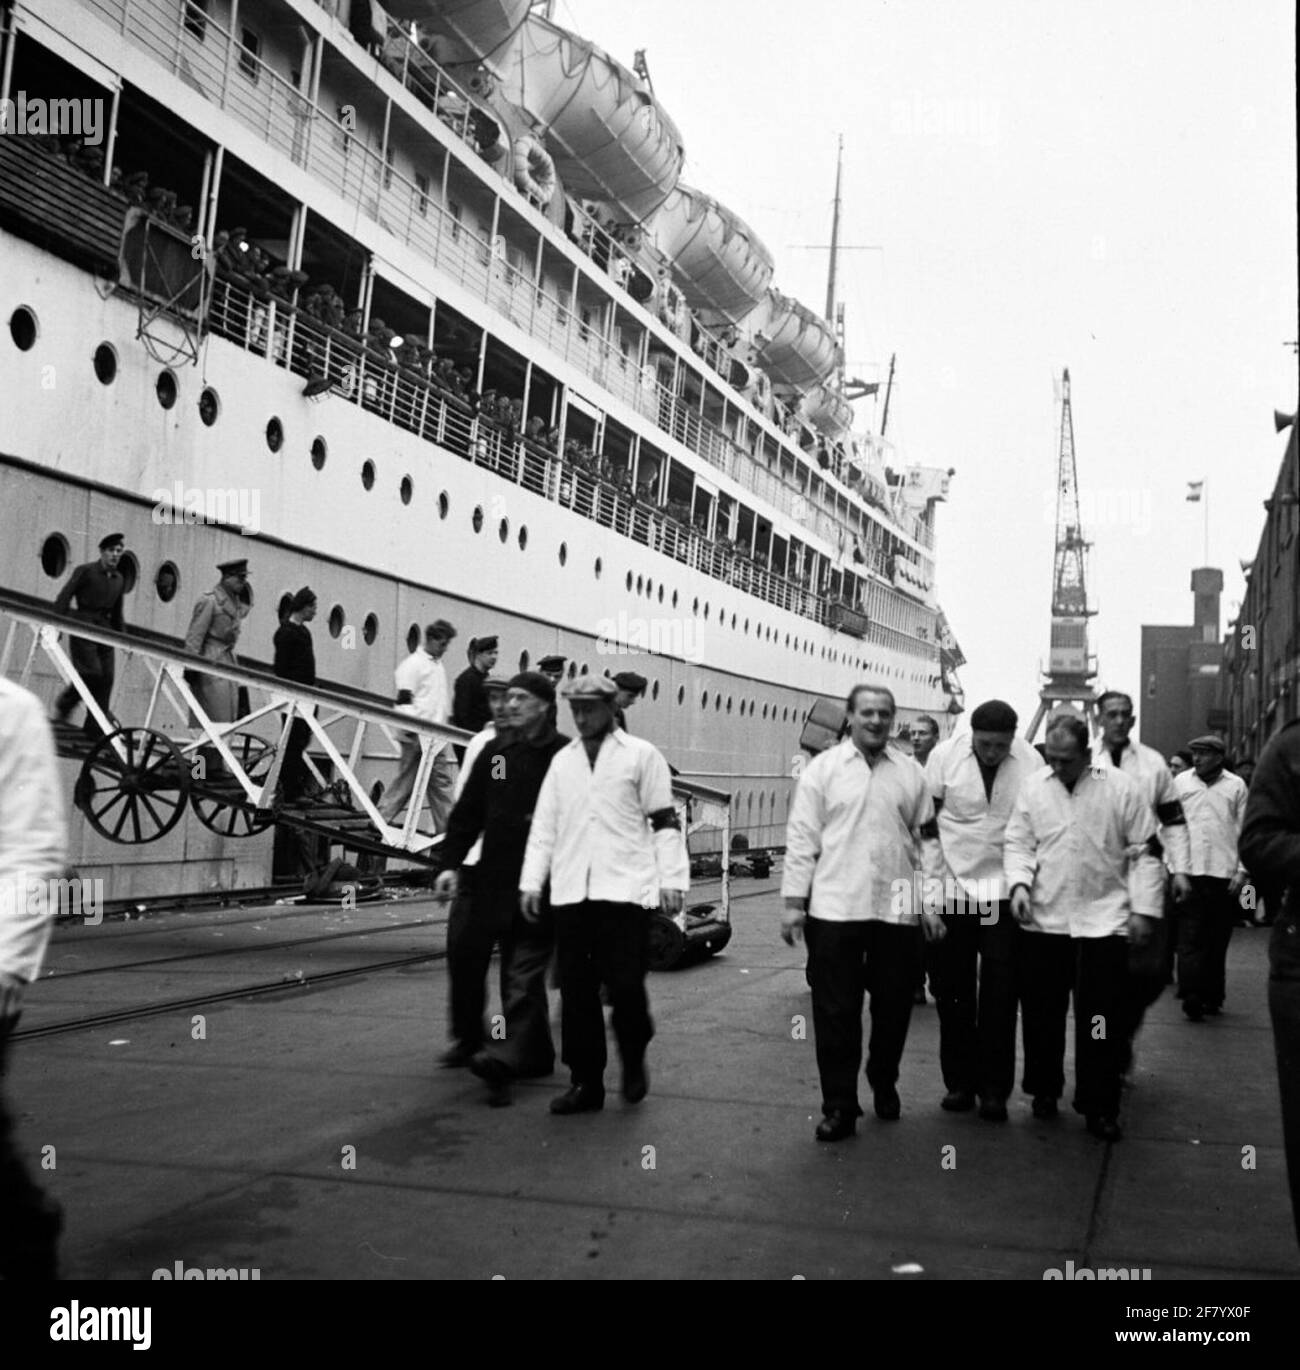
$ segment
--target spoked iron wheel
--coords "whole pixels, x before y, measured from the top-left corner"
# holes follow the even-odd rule
[[[123,728],[97,741],[83,763],[75,789],[75,801],[94,829],[111,841],[132,845],[156,841],[176,826],[186,807],[190,779],[177,747],[167,735],[145,728]]]
[[[190,801],[198,820],[210,830],[224,837],[244,838],[258,834],[274,824],[274,815],[268,810],[255,810],[248,801],[244,791],[230,775],[220,772],[191,792]],[[237,762],[255,785],[260,786],[271,768],[276,752],[275,746],[252,733],[236,732],[226,736],[225,741]]]

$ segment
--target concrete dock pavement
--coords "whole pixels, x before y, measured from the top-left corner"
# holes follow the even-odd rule
[[[518,1084],[513,1108],[489,1109],[479,1080],[436,1064],[446,1036],[445,911],[421,899],[342,910],[231,910],[59,931],[21,1027],[31,1029],[144,1003],[178,1003],[254,984],[284,988],[17,1041],[8,1086],[25,1151],[66,1211],[64,1267],[69,1278],[138,1280],[182,1266],[259,1272],[260,1280],[587,1279],[1035,1279],[1064,1267],[1151,1269],[1150,1280],[1296,1279],[1300,1265],[1288,1201],[1266,990],[1266,930],[1238,930],[1231,945],[1227,1007],[1220,1019],[1190,1025],[1168,992],[1149,1014],[1124,1110],[1125,1140],[1110,1147],[1089,1136],[1067,1102],[1057,1121],[1037,1122],[1019,1093],[1005,1125],[942,1112],[936,1009],[915,1008],[900,1081],[902,1120],[883,1124],[868,1111],[854,1138],[829,1146],[812,1139],[820,1107],[803,952],[778,940],[780,901],[775,890],[734,904],[735,935],[724,954],[684,971],[651,975],[650,1095],[637,1107],[620,1100],[617,1060],[611,1060],[603,1113],[557,1118],[547,1108],[568,1076]]]

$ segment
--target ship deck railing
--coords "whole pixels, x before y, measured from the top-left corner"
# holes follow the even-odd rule
[[[652,367],[643,368],[534,279],[494,253],[492,245],[439,204],[429,188],[413,182],[341,122],[241,44],[218,21],[189,0],[88,0],[89,4],[130,41],[306,170],[377,224],[622,401],[783,512],[835,544],[845,526],[834,509],[804,487],[767,468],[757,457],[659,385]],[[477,148],[467,137],[471,110],[482,108],[414,44],[420,59],[389,60],[423,105],[434,97],[436,114],[477,158]],[[933,532],[925,521],[890,507],[883,489],[878,510],[929,551]]]
[[[829,623],[827,602],[809,586],[775,572],[651,504],[574,465],[546,447],[473,410],[466,400],[422,373],[380,355],[355,336],[331,327],[274,296],[264,301],[228,280],[217,280],[209,316],[210,331],[308,379],[329,380],[333,393],[401,428],[714,579],[822,625]],[[924,638],[873,622],[870,637],[877,643],[916,655],[933,656],[933,645]]]

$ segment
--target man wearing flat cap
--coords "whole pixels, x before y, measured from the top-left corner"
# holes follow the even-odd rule
[[[495,634],[471,639],[467,651],[469,665],[455,680],[451,720],[454,725],[476,733],[486,726],[491,716],[484,684],[485,680],[496,664],[498,653],[498,639]]]
[[[545,656],[539,661],[537,669],[548,678],[553,686],[558,688],[563,678],[567,658],[562,655],[554,654]]]
[[[203,595],[196,603],[184,645],[186,651],[224,665],[237,666],[238,661],[234,648],[240,634],[243,621],[251,611],[252,593],[248,580],[248,563],[246,559],[235,559],[217,565],[221,578],[214,588]],[[212,722],[231,722],[239,717],[239,688],[236,683],[195,672],[187,675],[200,707]]]
[[[77,566],[55,600],[55,612],[74,616],[96,626],[124,632],[123,604],[125,579],[117,568],[125,547],[123,533],[111,533],[100,539],[98,560]],[[113,647],[73,638],[68,645],[71,658],[96,703],[107,716],[115,672],[115,656]],[[64,724],[81,699],[74,685],[69,685],[59,695],[55,705],[55,721]],[[82,730],[88,738],[97,739],[103,734],[101,728],[88,711]]]
[[[645,695],[648,683],[646,678],[634,672],[628,671],[616,674],[613,679],[617,689],[614,712],[617,726],[627,732],[625,710]]]
[[[555,1067],[545,980],[554,940],[550,913],[543,906],[537,919],[524,917],[518,895],[526,845],[538,796],[553,758],[570,742],[552,725],[553,686],[543,674],[529,671],[511,678],[505,697],[509,732],[499,741],[484,748],[473,765],[449,820],[436,887],[440,897],[458,897],[447,936],[452,975],[452,1053],[466,1054],[471,1070],[489,1084],[489,1104],[510,1104],[510,1084],[516,1078],[549,1075]],[[484,1031],[485,983],[492,947],[501,945],[500,990],[505,1036],[489,1038]],[[481,841],[481,853],[468,899],[465,888],[466,865]]]
[[[305,585],[291,597],[288,613],[274,635],[274,671],[277,677],[308,686],[316,685],[316,671],[312,638],[306,624],[313,620],[317,612],[317,595]],[[303,754],[312,734],[305,719],[295,714],[286,742],[280,774],[281,795],[287,803],[300,799],[308,785],[308,773],[303,761]]]
[[[1177,954],[1178,980],[1184,1015],[1196,1023],[1221,1011],[1225,990],[1226,954],[1239,909],[1237,897],[1248,876],[1237,854],[1247,800],[1247,786],[1240,778],[1224,769],[1225,743],[1219,736],[1205,735],[1188,743],[1194,766],[1174,779],[1174,789],[1183,809],[1190,838],[1192,897],[1184,904],[1179,917]]]
[[[927,953],[940,1022],[940,1062],[947,1093],[940,1106],[949,1111],[970,1111],[979,1097],[979,1116],[987,1121],[1005,1121],[1015,1078],[1017,1011],[1015,964],[1017,932],[1003,875],[1004,840],[1008,821],[1024,778],[1042,768],[1040,759],[1028,742],[1014,736],[1018,720],[1014,708],[999,699],[980,704],[971,715],[972,734],[937,743],[924,770],[935,808],[947,886],[938,899],[947,936],[928,945]]]
[[[552,1113],[568,1114],[602,1109],[607,1051],[600,985],[607,986],[623,1071],[622,1092],[628,1103],[638,1103],[648,1091],[644,1052],[654,1033],[646,992],[651,921],[657,909],[671,916],[680,913],[689,884],[689,866],[666,761],[654,746],[617,728],[613,717],[617,688],[611,679],[583,674],[563,687],[579,737],[556,754],[538,795],[519,887],[521,908],[526,919],[539,920],[548,879],[555,926],[562,1005],[562,1055],[571,1072],[571,1089],[551,1102]]]

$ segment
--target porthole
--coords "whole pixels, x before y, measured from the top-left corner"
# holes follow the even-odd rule
[[[367,613],[363,623],[363,639],[367,645],[373,645],[378,635],[379,627],[379,621],[375,613]]]
[[[658,700],[660,689],[660,682],[656,679],[652,684],[651,693],[651,697],[654,702]]]
[[[438,505],[440,518],[445,520],[449,516],[450,504],[448,493],[444,491],[439,494]]]
[[[117,353],[110,343],[105,342],[100,344],[96,349],[93,358],[93,365],[96,377],[106,386],[112,383],[116,378],[118,363]]]
[[[678,604],[678,591],[674,590],[672,594],[671,601],[672,607],[676,608]]]
[[[366,491],[371,491],[375,483],[376,475],[376,469],[372,460],[367,459],[362,463],[361,474],[361,479],[363,487]]]
[[[502,518],[499,523],[498,534],[500,542],[504,544],[509,540],[509,524],[508,519]]]
[[[273,416],[267,423],[265,436],[268,447],[272,453],[277,453],[283,445],[284,439],[283,425],[278,417]]]
[[[526,525],[521,525],[517,537],[518,546],[521,551],[526,550],[528,539],[528,531]]]
[[[525,672],[529,669],[530,655],[528,651],[524,650],[520,656],[518,669],[520,673]]]
[[[734,631],[737,626],[738,618],[737,614],[733,611],[731,618],[731,627]]]
[[[176,403],[178,396],[178,385],[174,373],[168,369],[164,369],[158,376],[155,388],[158,401],[164,410],[170,410]]]
[[[720,693],[715,698],[715,711],[720,712],[722,707],[722,697]]]
[[[706,622],[708,621],[710,614],[710,607],[707,601],[705,601],[703,615]]]
[[[484,512],[481,506],[476,506],[472,515],[472,526],[475,533],[480,533],[484,522]]]
[[[413,497],[413,479],[408,475],[404,475],[400,483],[399,490],[400,499],[403,505],[410,505]]]
[[[327,445],[323,437],[317,436],[312,443],[311,452],[311,461],[314,468],[319,471],[325,464],[327,456]]]
[[[41,547],[40,558],[42,568],[46,575],[55,578],[61,577],[65,572],[68,562],[70,549],[67,541],[61,534],[52,534],[45,539]]]
[[[665,597],[665,592],[664,587],[661,583],[658,588],[658,603],[663,604]]]
[[[684,685],[678,687],[677,696],[677,702],[679,706],[684,703],[685,691]]]
[[[589,670],[588,664],[586,662],[582,662],[580,669],[580,674],[587,675]]]
[[[124,594],[132,593],[137,585],[139,577],[139,562],[133,553],[128,551],[123,553],[119,560],[117,569],[123,578],[124,585],[123,590]]]
[[[164,603],[169,602],[175,597],[180,585],[179,571],[174,562],[164,561],[159,567],[155,576],[155,589],[159,599]]]
[[[647,598],[653,598],[653,583],[651,578],[647,577],[645,584],[645,591]]]
[[[418,624],[413,623],[409,626],[406,638],[406,643],[408,651],[413,653],[419,646],[421,639],[421,632]]]
[[[625,583],[627,591],[631,592],[634,581],[633,573],[629,570],[626,575]]]
[[[762,706],[762,713],[761,715],[764,720],[766,720],[768,711],[768,707],[766,703]]]
[[[328,629],[331,637],[336,639],[340,636],[347,619],[342,606],[336,604],[331,609],[328,621]]]
[[[642,594],[644,589],[644,576],[638,576],[636,580],[636,591],[638,595]]]
[[[35,344],[38,333],[37,321],[33,311],[25,306],[19,306],[12,314],[9,323],[11,336],[16,346],[23,351],[30,350]]]
[[[594,573],[596,578],[600,579],[603,570],[602,559],[598,557],[595,559],[594,566]]]
[[[692,609],[692,615],[698,616],[700,608],[700,602],[698,597],[694,599]]]
[[[576,661],[571,660],[568,665],[568,671],[567,671],[569,679],[572,679],[576,677],[577,669]]]
[[[220,401],[217,392],[211,387],[205,387],[199,398],[198,407],[201,420],[205,426],[212,427],[217,421],[220,410]]]
[[[726,707],[726,711],[730,714],[733,709],[733,697],[728,695]],[[743,711],[743,702],[742,704],[742,713]]]
[[[567,562],[567,544],[562,542],[559,547],[558,554],[559,563],[563,568]]]

